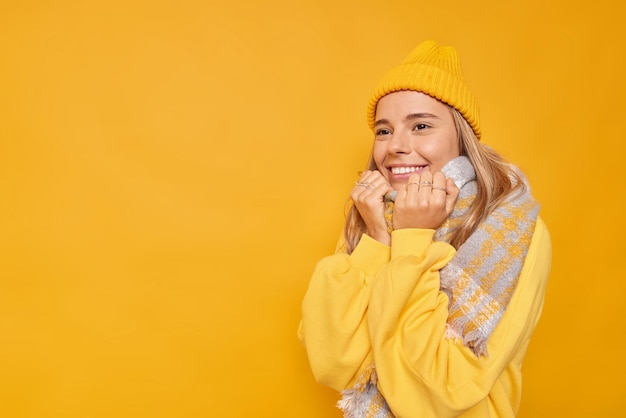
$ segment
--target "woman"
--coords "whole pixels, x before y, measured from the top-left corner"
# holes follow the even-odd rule
[[[496,153],[479,142],[481,134],[476,101],[465,84],[456,51],[428,40],[413,50],[402,64],[392,69],[381,79],[368,104],[368,122],[375,135],[371,159],[351,193],[352,205],[346,221],[343,244],[337,253],[318,262],[303,302],[299,338],[304,342],[315,379],[343,393],[339,406],[347,417],[514,417],[519,408],[521,391],[521,365],[531,336],[541,312],[551,260],[551,241],[523,175]]]

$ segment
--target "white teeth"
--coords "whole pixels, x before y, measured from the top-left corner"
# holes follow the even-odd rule
[[[414,166],[410,167],[393,167],[391,168],[391,172],[394,174],[401,174],[412,173],[419,169],[421,167],[417,167]]]

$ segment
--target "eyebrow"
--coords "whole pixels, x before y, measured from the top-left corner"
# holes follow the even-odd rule
[[[423,112],[425,113],[415,113],[407,115],[404,120],[405,122],[416,119],[428,118],[433,119],[439,119],[439,117],[433,114]],[[380,119],[375,122],[374,126],[377,126],[383,124],[387,124],[390,122],[386,119]]]

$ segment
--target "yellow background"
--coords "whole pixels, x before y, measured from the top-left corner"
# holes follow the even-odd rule
[[[458,48],[467,78],[481,105],[483,139],[527,172],[553,238],[554,260],[544,314],[526,357],[521,417],[610,417],[626,408],[623,319],[626,313],[622,239],[625,231],[622,203],[624,174],[625,15],[618,2],[599,0],[579,6],[566,0],[413,2],[348,0],[192,1],[4,1],[0,13],[0,417],[339,417],[335,393],[314,383],[303,349],[296,338],[300,303],[316,260],[332,252],[343,221],[344,202],[368,155],[371,137],[365,123],[365,105],[371,89],[383,72],[400,61],[420,41],[431,38]]]

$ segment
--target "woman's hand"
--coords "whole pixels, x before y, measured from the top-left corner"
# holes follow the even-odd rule
[[[451,213],[459,194],[459,190],[452,179],[448,179],[440,172],[432,173],[428,171],[419,174],[412,174],[406,186],[398,191],[395,202],[393,216],[393,229],[416,228],[437,229]]]
[[[367,234],[383,244],[390,245],[391,239],[384,216],[385,208],[384,198],[385,194],[393,190],[387,181],[378,170],[368,170],[363,172],[359,180],[356,184],[351,193],[351,197],[357,210],[358,210],[366,225],[367,229]]]

